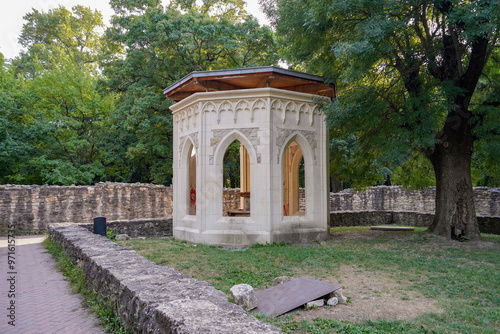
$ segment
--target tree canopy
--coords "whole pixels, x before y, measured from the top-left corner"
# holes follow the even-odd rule
[[[172,132],[170,102],[161,94],[164,88],[193,71],[277,64],[278,59],[276,43],[271,29],[259,25],[255,18],[246,13],[243,0],[170,1],[166,7],[160,1],[112,0],[110,4],[115,13],[109,26],[105,26],[100,12],[83,6],[75,6],[70,10],[62,6],[45,12],[34,9],[24,17],[25,22],[19,40],[23,48],[19,56],[6,63],[2,60],[0,94],[0,147],[5,148],[0,155],[0,183],[89,184],[101,181],[146,182],[170,184],[172,176]]]
[[[348,166],[373,183],[378,174],[393,170],[413,157],[426,157],[434,169],[437,188],[437,205],[434,229],[440,234],[449,236],[475,238],[479,237],[472,196],[471,163],[487,164],[498,144],[500,85],[497,79],[499,70],[498,45],[500,18],[500,7],[496,1],[467,1],[449,0],[429,1],[419,0],[411,1],[353,0],[323,1],[276,0],[263,2],[272,18],[281,44],[286,45],[285,56],[294,66],[328,76],[338,85],[339,96],[332,104],[324,105],[334,140],[333,147],[339,155],[349,154]],[[485,175],[495,179],[499,175]]]

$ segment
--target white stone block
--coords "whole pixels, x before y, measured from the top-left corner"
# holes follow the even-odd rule
[[[253,309],[258,306],[258,302],[253,289],[250,285],[246,284],[240,284],[232,287],[230,290],[231,295],[235,304],[241,306],[244,310],[248,311]]]

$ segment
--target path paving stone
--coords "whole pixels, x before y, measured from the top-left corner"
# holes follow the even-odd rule
[[[15,251],[15,298],[9,298],[8,293],[10,289],[9,277],[8,258],[7,237],[0,237],[0,333],[11,334],[101,334],[105,333],[94,316],[82,307],[80,295],[71,293],[71,288],[68,282],[64,280],[64,276],[55,268],[55,261],[41,244],[46,236],[16,236]],[[8,308],[11,300],[15,300],[15,326],[9,325]]]

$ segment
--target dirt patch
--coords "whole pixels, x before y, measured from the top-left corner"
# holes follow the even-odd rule
[[[325,307],[309,310],[297,309],[292,312],[294,319],[298,321],[319,318],[326,318],[336,320],[347,320],[355,322],[383,319],[390,320],[408,320],[416,317],[424,313],[438,313],[442,311],[435,301],[422,295],[417,291],[411,289],[407,286],[379,273],[365,271],[357,267],[343,266],[340,269],[341,277],[326,277],[321,280],[335,284],[343,285],[343,295],[349,298],[349,302],[345,304],[340,304],[333,307]]]

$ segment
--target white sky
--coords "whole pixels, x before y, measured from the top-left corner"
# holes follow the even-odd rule
[[[69,9],[73,6],[78,4],[97,9],[103,14],[105,23],[109,23],[109,19],[113,12],[109,6],[108,0],[0,0],[1,5],[0,16],[0,51],[7,60],[16,57],[19,53],[21,48],[17,41],[24,23],[23,16],[28,13],[34,8],[40,11],[46,12],[50,9],[56,8],[60,5]],[[258,19],[261,24],[268,24],[267,20],[261,11],[257,0],[247,0],[247,10]],[[162,0],[164,6],[168,0]]]

